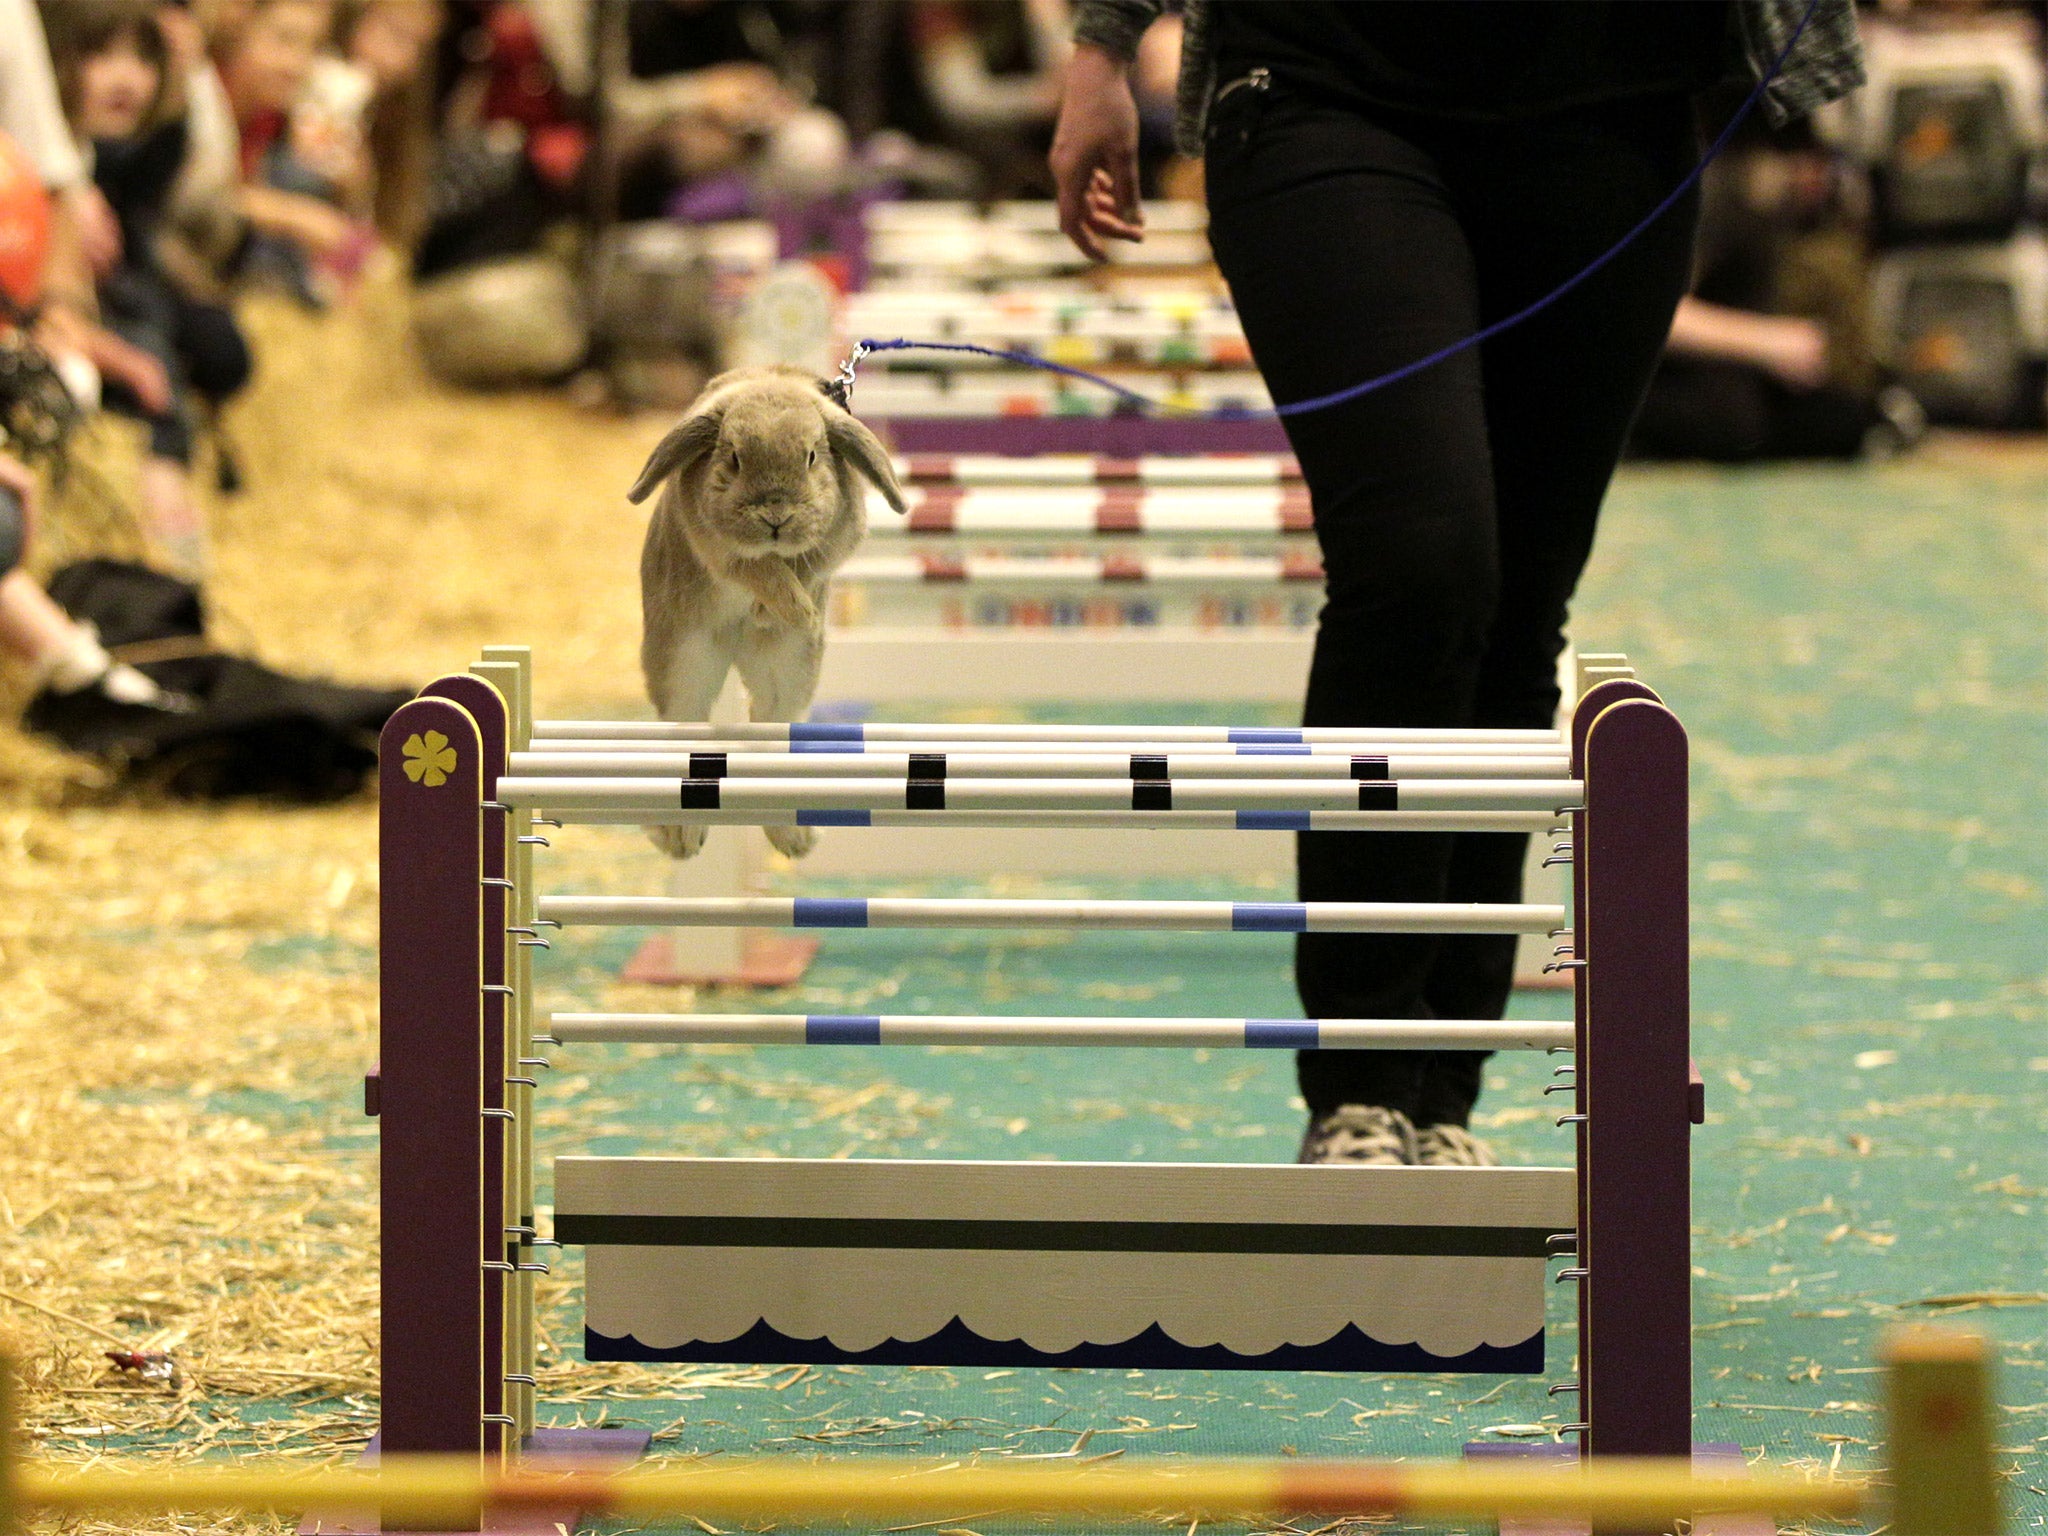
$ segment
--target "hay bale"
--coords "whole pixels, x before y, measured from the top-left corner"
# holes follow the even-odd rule
[[[508,257],[439,276],[420,285],[414,292],[413,332],[428,367],[442,380],[477,387],[494,387],[541,382],[561,377],[575,368],[587,351],[588,335],[575,282],[564,264],[549,255]]]

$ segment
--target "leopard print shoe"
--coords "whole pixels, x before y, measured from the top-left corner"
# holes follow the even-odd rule
[[[1417,1131],[1405,1114],[1379,1105],[1343,1105],[1328,1113],[1311,1119],[1295,1161],[1304,1164],[1359,1164],[1397,1166],[1417,1163]]]
[[[1425,1166],[1497,1166],[1497,1160],[1490,1146],[1464,1126],[1447,1122],[1423,1127],[1416,1132],[1417,1154],[1413,1161]]]

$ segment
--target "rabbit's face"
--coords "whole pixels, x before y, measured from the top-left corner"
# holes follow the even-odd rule
[[[837,516],[841,497],[834,458],[821,410],[807,402],[780,398],[740,399],[727,408],[715,445],[707,457],[702,506],[707,531],[746,556],[773,554],[789,559],[811,550],[825,537]]]

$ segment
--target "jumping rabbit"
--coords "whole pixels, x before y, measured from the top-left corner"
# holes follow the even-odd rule
[[[662,720],[705,721],[730,669],[738,668],[754,721],[800,720],[812,701],[822,661],[824,604],[830,576],[858,547],[867,526],[862,476],[900,513],[906,506],[888,454],[871,431],[825,394],[821,381],[797,368],[777,366],[733,370],[712,379],[692,410],[655,448],[628,496],[637,504],[661,486],[642,551],[643,670],[650,697]],[[704,844],[703,826],[650,828],[655,844],[675,858],[692,857]],[[808,853],[816,837],[812,828],[765,827],[770,844],[791,857]]]

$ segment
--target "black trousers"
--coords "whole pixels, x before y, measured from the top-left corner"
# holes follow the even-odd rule
[[[106,393],[110,407],[148,422],[151,454],[189,464],[195,448],[190,397],[194,395],[216,408],[245,387],[254,368],[250,350],[236,319],[227,308],[187,297],[166,275],[152,267],[129,264],[116,269],[100,286],[101,317],[114,333],[158,359],[171,379],[174,399],[166,410],[152,413],[125,385],[109,384]]]
[[[1286,421],[1313,500],[1328,581],[1304,710],[1307,725],[1548,727],[1567,606],[1590,551],[1598,510],[1689,274],[1696,207],[1677,206],[1621,255],[1544,313],[1483,346],[1351,403]],[[1413,361],[1527,305],[1582,270],[1682,181],[1697,155],[1689,102],[1678,96],[1612,102],[1500,126],[1401,117],[1358,104],[1294,95],[1281,80],[1266,90],[1237,89],[1219,101],[1206,157],[1211,239],[1260,370],[1280,403],[1327,393]],[[1496,936],[1301,935],[1296,944],[1296,983],[1308,1017],[1499,1018],[1511,988],[1515,940]],[[1526,838],[1501,834],[1309,833],[1298,836],[1298,890],[1303,900],[1517,901]],[[1478,1092],[1484,1052],[1302,1052],[1300,1086],[1313,1113],[1347,1102],[1389,1105],[1424,1123],[1465,1123]]]

